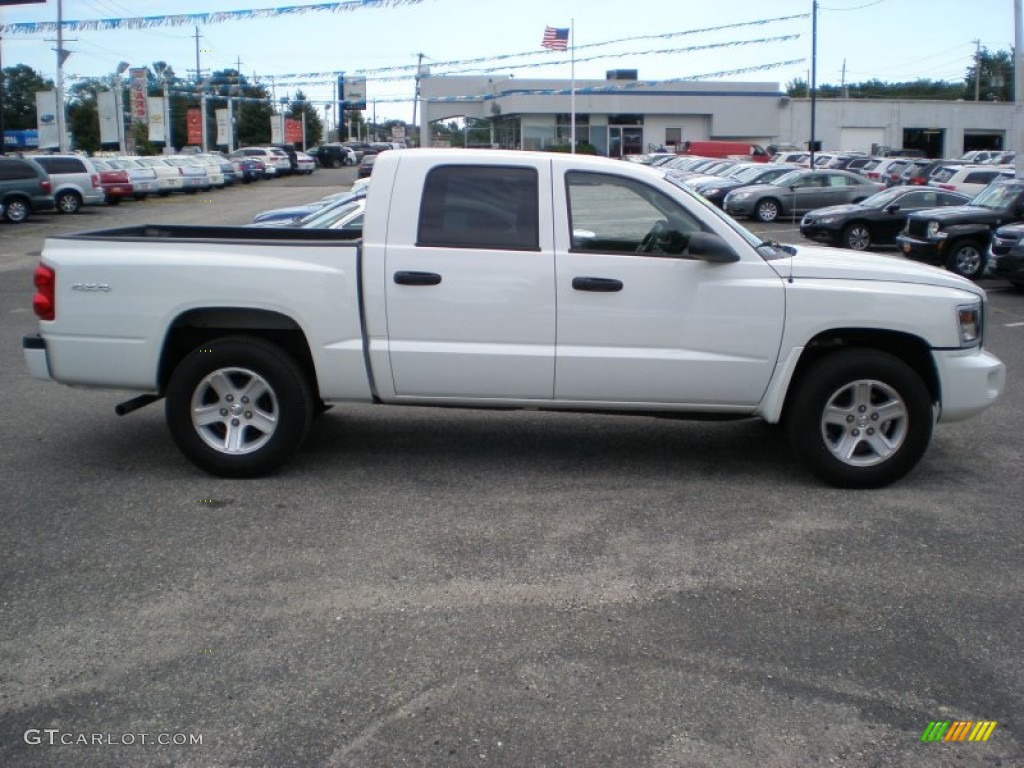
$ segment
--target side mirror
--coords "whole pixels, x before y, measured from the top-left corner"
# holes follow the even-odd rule
[[[897,203],[893,203],[886,208],[886,212],[891,214],[896,212],[900,210],[900,205]]]
[[[717,234],[702,232],[696,232],[690,235],[686,252],[689,257],[713,263],[732,263],[740,260],[739,255]]]

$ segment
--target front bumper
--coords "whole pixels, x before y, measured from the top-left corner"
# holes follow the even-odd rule
[[[1016,281],[1024,281],[1024,253],[1012,253],[990,258],[990,269],[993,276]]]
[[[47,349],[45,340],[38,334],[23,336],[22,344],[24,358],[32,378],[49,381],[53,380],[50,370]]]
[[[1005,366],[998,358],[983,349],[962,350],[934,350],[933,354],[940,380],[941,402],[940,422],[952,422],[969,418],[987,409],[1000,397],[1005,385]]]
[[[811,222],[801,222],[800,227],[800,232],[803,237],[819,242],[829,244],[838,243],[839,239],[839,232],[833,228],[810,221]]]
[[[944,261],[942,251],[944,240],[922,240],[906,235],[900,234],[896,239],[901,252],[906,257],[912,260],[934,265],[943,265]]]

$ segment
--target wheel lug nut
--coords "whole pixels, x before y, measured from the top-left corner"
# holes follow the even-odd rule
[[[241,401],[243,404],[247,404],[249,402],[249,398],[247,396],[243,396],[241,399]]]
[[[232,427],[233,426],[238,426],[240,423],[239,419],[235,418],[231,420]]]
[[[849,423],[853,423],[855,419],[853,415],[848,415],[845,420]]]
[[[224,408],[220,409],[220,415],[223,416],[227,416],[228,414],[228,410]]]
[[[233,395],[228,394],[225,398],[226,401],[229,402],[229,403],[234,401],[234,399]]]
[[[860,435],[860,430],[858,429],[854,429],[851,434],[856,437]]]
[[[866,406],[862,405],[858,407],[858,412],[863,413],[867,411]]]
[[[867,433],[869,436],[874,435],[875,431],[873,428],[869,428],[867,431]]]
[[[244,413],[246,419],[252,419],[252,412],[250,411],[246,411],[245,414]]]
[[[877,421],[879,419],[879,415],[877,413],[873,413],[871,417],[871,418],[873,421]]]

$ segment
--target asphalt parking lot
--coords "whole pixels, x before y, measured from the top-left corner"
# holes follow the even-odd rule
[[[0,766],[645,766],[793,768],[797,766],[1024,766],[1023,471],[1024,293],[989,279],[988,346],[1008,364],[1007,393],[997,405],[973,421],[939,426],[922,464],[903,481],[879,491],[853,492],[825,487],[799,466],[779,431],[754,422],[712,423],[591,415],[337,406],[319,419],[302,453],[276,476],[240,482],[198,473],[172,446],[159,404],[120,419],[112,413],[122,394],[77,390],[30,380],[21,359],[20,338],[33,330],[31,273],[46,233],[147,222],[242,223],[262,209],[311,200],[351,183],[352,168],[187,197],[177,196],[0,226],[0,384],[3,412],[0,571]],[[988,742],[921,742],[932,721],[997,721]],[[751,227],[772,240],[802,242],[791,222]]]

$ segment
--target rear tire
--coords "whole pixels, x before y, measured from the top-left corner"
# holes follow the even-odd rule
[[[293,358],[280,347],[255,337],[229,336],[211,341],[190,353],[173,372],[166,394],[166,418],[172,437],[179,448],[196,466],[214,475],[239,478],[260,476],[274,470],[297,450],[305,438],[313,417],[315,402],[307,376]]]
[[[64,214],[72,214],[76,213],[81,209],[82,201],[76,192],[65,191],[59,194],[56,198],[57,209]]]
[[[908,473],[920,460],[929,444],[933,425],[932,398],[921,377],[903,361],[887,353],[869,349],[851,349],[832,353],[814,362],[802,375],[788,398],[786,423],[793,448],[811,470],[831,485],[848,488],[877,488],[896,481]]]

